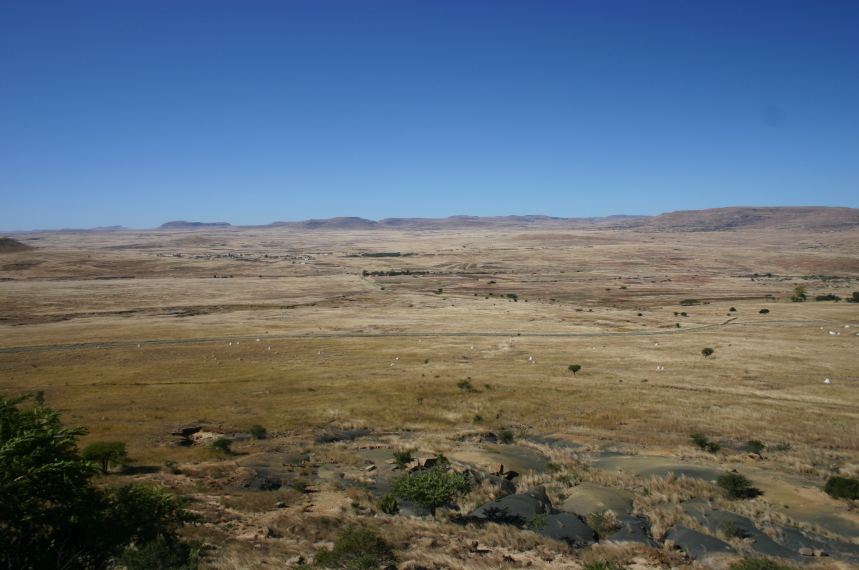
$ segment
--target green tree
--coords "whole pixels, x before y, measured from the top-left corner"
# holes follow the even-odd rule
[[[59,568],[70,570],[95,570],[107,567],[111,559],[130,545],[142,546],[156,539],[176,540],[175,531],[185,523],[196,520],[195,516],[184,510],[185,501],[147,485],[131,485],[108,490],[94,485],[89,480],[99,472],[93,462],[84,460],[79,455],[76,443],[78,438],[86,433],[86,428],[64,428],[57,412],[41,405],[21,407],[30,394],[11,399],[0,395],[0,568],[28,570]]]
[[[761,492],[751,486],[751,482],[744,476],[738,473],[727,473],[717,477],[716,485],[723,489],[730,498],[738,499],[755,497]]]
[[[569,365],[568,368],[574,375],[575,376],[577,372],[581,370],[581,366],[577,364],[573,364],[575,365]]]
[[[91,444],[82,450],[80,454],[81,459],[88,461],[93,461],[101,464],[102,472],[107,473],[109,466],[120,466],[126,464],[127,454],[124,442],[111,442],[103,441]]]
[[[762,309],[758,312],[761,314],[768,314],[770,312],[769,309]]]
[[[472,485],[464,475],[449,471],[445,463],[440,462],[431,468],[411,474],[404,474],[393,482],[391,489],[394,494],[405,499],[412,501],[420,507],[428,509],[434,518],[438,507],[449,505],[459,497],[470,492]]]
[[[705,358],[709,357],[711,355],[715,353],[714,349],[710,348],[703,348],[701,352]]]

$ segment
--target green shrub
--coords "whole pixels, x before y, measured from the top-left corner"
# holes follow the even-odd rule
[[[514,439],[514,433],[510,430],[500,430],[497,435],[497,439],[498,443],[503,444],[509,444],[513,443]]]
[[[469,380],[462,380],[457,383],[457,387],[463,392],[472,393],[476,392]]]
[[[715,350],[711,348],[703,348],[701,352],[705,358],[709,357],[710,355],[714,354]]]
[[[727,473],[717,477],[716,485],[723,489],[728,496],[735,499],[751,498],[760,494],[758,490],[751,486],[751,482],[744,476],[738,473]]]
[[[473,422],[475,423],[479,423],[483,421],[483,419],[481,415],[479,414],[475,414],[472,419]]]
[[[770,312],[769,309],[762,309],[758,312],[761,314],[768,314]]]
[[[688,306],[699,305],[700,301],[696,299],[686,299],[680,302],[680,304],[684,306]]]
[[[701,449],[710,453],[717,453],[721,449],[721,445],[719,443],[709,440],[702,432],[689,435],[694,445]]]
[[[396,467],[401,470],[404,470],[409,462],[412,461],[411,451],[394,451],[393,453]]]
[[[446,459],[439,458],[438,463],[431,468],[411,474],[405,474],[393,481],[391,489],[393,494],[413,502],[422,508],[428,509],[434,518],[438,507],[449,505],[457,498],[470,492],[472,485],[464,475],[454,472],[448,472],[446,466]]]
[[[833,294],[828,294],[826,295],[816,296],[815,299],[817,301],[833,301],[838,302],[842,300],[842,298]]]
[[[539,531],[545,529],[548,525],[548,515],[545,513],[538,513],[540,514],[535,514],[528,517],[525,524],[525,528],[529,530],[535,531]]]
[[[792,444],[788,442],[783,442],[776,445],[775,448],[776,451],[790,451],[792,448]]]
[[[374,530],[354,527],[347,527],[340,531],[338,538],[332,549],[322,548],[315,553],[314,562],[318,566],[360,570],[369,569],[376,569],[380,566],[392,563],[395,559],[392,549],[382,537]]]
[[[202,544],[198,542],[185,541],[181,539],[160,537],[138,546],[128,548],[117,558],[117,562],[128,570],[196,570],[198,567]]]
[[[226,438],[218,438],[210,444],[211,448],[216,451],[225,454],[230,454],[232,453],[231,449],[232,441]]]
[[[393,494],[385,494],[376,505],[377,509],[381,512],[386,514],[393,515],[398,514],[400,507],[399,503],[396,499]]]
[[[249,433],[252,438],[258,440],[265,439],[267,434],[267,430],[262,426],[258,424],[253,424],[249,429]]]
[[[109,466],[121,466],[126,463],[127,455],[124,442],[111,442],[104,441],[100,442],[96,442],[83,449],[80,455],[82,460],[89,461],[93,461],[101,464],[102,472],[107,473]]]
[[[825,492],[834,498],[842,498],[852,500],[859,500],[859,480],[850,478],[840,477],[831,477],[827,482],[824,488]]]
[[[575,376],[578,371],[580,371],[582,367],[579,365],[575,364],[573,365],[569,365],[568,368]]]
[[[791,567],[779,564],[771,559],[747,557],[741,561],[733,564],[728,568],[731,570],[791,570]]]
[[[735,307],[731,307],[729,310],[729,312],[735,312],[738,310]]]
[[[606,538],[614,534],[617,529],[617,521],[615,515],[609,510],[590,513],[586,518],[587,525],[598,534],[600,538]]]
[[[309,486],[309,482],[303,479],[297,479],[292,480],[289,485],[291,489],[297,492],[301,493],[305,493]]]
[[[744,448],[745,451],[751,453],[760,454],[766,447],[762,441],[758,440],[749,440]]]
[[[734,538],[740,539],[745,537],[745,532],[737,526],[735,521],[729,520],[725,520],[719,525],[724,536],[729,539]]]

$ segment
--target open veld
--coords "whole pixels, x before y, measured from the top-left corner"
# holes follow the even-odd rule
[[[831,475],[859,477],[859,303],[845,303],[859,287],[859,218],[856,210],[784,208],[683,212],[632,220],[465,220],[460,223],[244,227],[174,227],[145,231],[27,233],[9,236],[32,249],[4,243],[0,256],[0,393],[41,392],[67,423],[90,429],[81,442],[125,441],[137,469],[110,478],[146,478],[194,496],[209,522],[187,531],[220,547],[206,557],[211,568],[263,568],[300,555],[307,559],[345,523],[373,525],[396,545],[404,567],[492,568],[502,564],[576,568],[591,557],[674,566],[690,561],[664,541],[676,523],[722,539],[739,553],[756,553],[754,543],[692,519],[682,501],[698,499],[748,517],[771,538],[782,539],[787,528],[859,545],[859,516],[852,503],[830,498],[821,489]],[[543,484],[555,506],[572,497],[584,481],[636,494],[630,510],[646,520],[659,549],[599,545],[583,551],[518,528],[456,524],[453,508],[446,519],[375,516],[374,484],[383,482],[388,460],[397,449],[430,456],[441,451],[459,467],[486,471],[489,464],[522,465],[512,480],[519,490]],[[764,493],[751,501],[727,500],[712,483],[714,476],[733,468]],[[315,493],[240,491],[259,474],[285,481],[305,476]],[[177,445],[182,430],[233,437],[233,456],[217,455],[204,445]],[[460,504],[460,513],[504,493],[487,482]],[[691,447],[691,433],[702,433],[723,446],[716,454]],[[514,432],[517,443],[502,447],[492,442],[502,429]],[[267,440],[242,438],[254,423],[268,428]],[[757,455],[741,451],[748,440],[761,440],[769,450]],[[321,435],[360,429],[341,442],[323,443]],[[154,472],[166,461],[179,465],[175,472]],[[833,557],[843,566],[859,562],[848,554]],[[798,286],[805,288],[806,302],[793,302]],[[799,557],[826,566],[834,558]],[[815,301],[828,294],[844,300]]]

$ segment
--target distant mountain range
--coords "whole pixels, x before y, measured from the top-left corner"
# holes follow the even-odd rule
[[[728,231],[743,228],[748,229],[763,228],[806,229],[845,228],[859,225],[859,209],[835,207],[731,207],[700,210],[676,211],[655,216],[633,215],[618,215],[584,218],[568,218],[539,215],[485,217],[461,215],[438,219],[432,218],[388,218],[377,221],[356,217],[341,217],[290,222],[280,221],[265,225],[249,226],[234,226],[226,222],[202,222],[170,221],[152,230],[131,230],[118,225],[88,229],[34,230],[30,232],[4,232],[9,233],[33,233],[43,231],[100,233],[134,231],[177,231],[280,228],[306,230],[359,230],[410,229],[423,230],[484,227],[488,229],[517,228],[576,229],[591,228],[632,230],[642,232],[687,231]]]

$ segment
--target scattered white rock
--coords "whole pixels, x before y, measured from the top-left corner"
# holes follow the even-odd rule
[[[824,381],[825,384],[831,384],[831,383],[830,379],[826,378]]]

